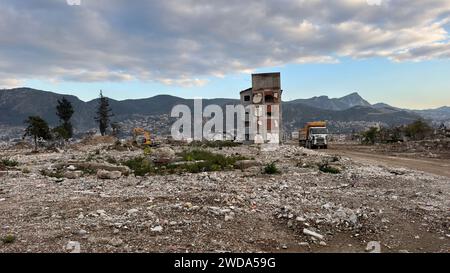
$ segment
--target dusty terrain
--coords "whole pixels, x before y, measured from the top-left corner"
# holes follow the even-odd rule
[[[450,160],[450,138],[440,139],[438,139],[392,143],[377,143],[374,145],[361,145],[358,143],[334,143],[330,147],[334,150],[354,151],[366,153],[374,153],[397,157],[421,159],[435,159]]]
[[[349,145],[337,145],[335,144],[330,146],[330,150],[324,151],[330,154],[336,154],[350,157],[361,162],[365,162],[368,164],[381,164],[385,166],[402,167],[447,177],[450,178],[450,160],[447,156],[447,151],[440,151],[440,155],[432,153],[433,157],[422,156],[406,152],[395,152],[389,149],[390,145],[375,147],[377,146]]]
[[[190,173],[136,177],[132,174],[115,179],[100,179],[94,174],[84,173],[81,177],[73,179],[51,178],[41,173],[60,163],[81,160],[99,162],[116,161],[144,154],[142,150],[124,151],[109,150],[99,145],[80,145],[65,151],[33,154],[29,149],[1,149],[0,157],[18,160],[19,166],[0,170],[0,248],[0,252],[65,252],[69,242],[78,242],[82,252],[365,252],[369,241],[380,242],[382,252],[450,252],[450,178],[424,172],[340,156],[312,151],[294,146],[281,146],[275,151],[262,151],[257,147],[209,148],[212,152],[230,155],[244,155],[255,159],[261,165],[240,170],[200,173]],[[264,165],[275,161],[281,173],[276,175],[263,174]],[[341,172],[336,174],[320,171],[318,166],[325,161]],[[305,235],[309,231],[317,232],[319,236]],[[177,153],[185,147],[172,147]]]

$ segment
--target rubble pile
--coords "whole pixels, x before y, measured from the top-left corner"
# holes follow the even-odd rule
[[[208,172],[137,176],[121,162],[140,156],[145,156],[143,150],[107,149],[111,143],[96,143],[85,144],[59,152],[31,154],[21,149],[0,150],[0,157],[8,157],[20,162],[15,171],[0,171],[0,237],[14,236],[14,243],[0,244],[0,252],[64,252],[76,242],[80,244],[80,252],[304,252],[314,251],[364,252],[369,242],[379,241],[384,252],[416,251],[449,252],[450,228],[449,224],[450,192],[450,179],[410,170],[366,165],[346,158],[293,146],[282,146],[274,151],[266,151],[257,146],[209,147],[203,148],[213,153],[246,158],[234,164],[235,169]],[[167,145],[156,149],[148,157],[159,164],[174,164],[179,153],[188,148],[184,146]],[[264,167],[272,163],[276,165],[281,173],[272,175],[264,174]],[[323,166],[339,170],[330,173]]]

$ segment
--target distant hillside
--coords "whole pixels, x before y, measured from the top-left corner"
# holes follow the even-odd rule
[[[324,120],[348,123],[355,122],[378,122],[389,125],[397,125],[409,123],[421,117],[429,119],[450,119],[450,107],[443,107],[435,110],[413,111],[400,109],[384,104],[371,105],[358,94],[354,93],[341,98],[316,97],[309,99],[300,99],[283,103],[284,127],[289,130],[294,130],[302,126],[307,122],[313,120]],[[55,112],[57,100],[65,97],[74,104],[75,111],[73,121],[75,128],[79,131],[84,131],[96,127],[94,120],[96,107],[98,103],[98,99],[87,102],[82,101],[75,96],[59,94],[27,88],[19,88],[7,90],[0,90],[0,125],[13,126],[23,126],[23,122],[29,115],[40,115],[54,127],[58,122]],[[113,121],[121,121],[137,119],[143,116],[162,115],[168,115],[173,107],[178,104],[193,106],[193,100],[165,95],[160,95],[151,98],[119,101],[110,99],[110,104],[114,114]],[[212,104],[224,105],[240,103],[237,99],[217,99],[203,100],[204,106]]]
[[[57,104],[57,100],[65,97],[73,104],[75,111],[73,118],[73,125],[79,130],[86,130],[97,127],[94,120],[95,113],[98,103],[98,99],[87,102],[82,101],[75,96],[59,94],[27,88],[16,88],[18,89],[0,90],[0,125],[21,126],[26,118],[31,115],[39,115],[49,122],[51,126],[57,125],[58,121],[55,108]],[[116,121],[122,121],[128,119],[133,119],[133,116],[140,115],[157,115],[170,114],[171,109],[176,105],[183,104],[193,106],[193,100],[189,100],[177,97],[166,95],[159,95],[151,98],[131,100],[118,101],[111,99],[109,100],[114,116],[112,119]],[[212,99],[203,101],[204,105],[214,104],[223,105],[230,103],[234,104],[239,100],[227,99]]]
[[[46,119],[49,123],[54,125],[58,121],[55,108],[58,99],[62,99],[63,95],[27,88],[17,88],[19,89],[4,90],[0,90],[0,124],[14,126],[18,126],[23,125],[24,120],[31,115],[38,115]],[[84,125],[88,123],[89,117],[94,113],[94,109],[88,104],[71,95],[64,95],[73,105],[76,110],[73,120],[74,125],[83,127]]]
[[[370,108],[371,104],[365,100],[357,93],[352,93],[352,94],[345,96],[341,98],[331,98],[331,99],[327,96],[314,97],[309,99],[300,99],[288,102],[290,103],[306,105],[317,108],[329,110],[333,110],[337,111],[344,110],[357,106],[366,106]]]
[[[286,128],[293,130],[304,126],[306,122],[316,120],[337,121],[335,122],[350,123],[356,121],[374,122],[379,123],[386,124],[390,126],[394,126],[411,123],[421,117],[419,115],[405,111],[387,111],[384,109],[376,109],[372,107],[362,106],[357,106],[340,111],[326,110],[304,105],[299,108],[296,104],[288,104],[284,106],[283,111],[284,124]],[[349,125],[347,129],[351,129],[351,125]]]
[[[450,121],[450,107],[446,106],[437,109],[419,110],[414,110],[415,113],[418,114],[427,119],[433,120],[438,122],[440,121],[444,122],[445,121]]]

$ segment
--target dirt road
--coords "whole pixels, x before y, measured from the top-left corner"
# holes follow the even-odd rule
[[[366,150],[361,150],[355,151],[351,146],[347,147],[342,145],[340,146],[335,145],[325,152],[329,153],[342,155],[346,156],[365,162],[373,164],[386,166],[393,167],[402,167],[420,171],[437,175],[448,177],[450,178],[450,160],[442,159],[420,158],[410,158],[399,156],[392,156],[379,153],[372,151]]]

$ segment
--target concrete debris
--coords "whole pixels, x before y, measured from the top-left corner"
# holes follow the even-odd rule
[[[70,253],[72,253],[76,254],[81,253],[81,244],[79,242],[75,241],[69,241],[66,246],[65,249],[66,251],[70,251]]]
[[[156,163],[161,164],[165,164],[170,163],[174,161],[176,157],[176,154],[174,150],[168,147],[160,147],[162,148],[155,149],[152,154],[153,161]]]
[[[71,172],[66,172],[64,173],[64,177],[68,179],[77,179],[81,177],[82,175],[83,177],[83,172],[81,171],[69,171]]]
[[[114,180],[119,179],[122,175],[123,174],[119,171],[114,171],[98,170],[97,173],[97,178],[101,179],[110,180]]]
[[[82,229],[77,232],[77,234],[81,236],[83,236],[87,234],[87,231]]]
[[[130,215],[132,215],[137,213],[140,211],[137,209],[131,209],[126,212]]]
[[[224,219],[226,223],[227,222],[232,221],[234,218],[234,213],[232,212],[229,214],[225,215]]]
[[[108,243],[113,246],[115,247],[119,247],[123,244],[123,240],[119,238],[112,238]]]
[[[163,231],[163,227],[161,226],[158,226],[151,228],[151,231],[154,232],[162,232]]]
[[[306,235],[311,236],[320,240],[323,240],[324,236],[317,233],[313,231],[309,230],[305,228],[304,230],[303,228],[303,233]]]
[[[75,170],[89,170],[96,171],[100,170],[109,171],[111,172],[118,171],[120,172],[125,176],[129,175],[131,172],[129,168],[125,166],[119,166],[105,163],[89,162],[73,162],[69,161],[69,163],[56,164],[54,167],[56,169],[62,169],[70,167],[71,169],[75,168]]]
[[[0,252],[67,252],[78,251],[80,244],[71,240],[80,240],[84,251],[101,252],[174,252],[178,253],[211,251],[232,252],[317,251],[364,252],[366,243],[375,238],[383,243],[383,250],[394,252],[405,250],[417,253],[419,245],[425,252],[449,252],[449,238],[448,213],[450,206],[450,178],[417,171],[355,160],[345,156],[335,156],[331,150],[325,153],[288,145],[280,146],[274,151],[265,151],[256,146],[242,146],[204,149],[227,156],[240,156],[249,159],[233,163],[224,171],[167,172],[163,175],[136,176],[121,163],[137,157],[146,157],[154,162],[152,168],[167,168],[180,162],[177,154],[192,147],[175,144],[152,149],[145,152],[141,149],[107,149],[107,144],[78,144],[61,153],[30,153],[25,149],[0,149],[0,158],[9,158],[21,161],[16,171],[5,170],[0,179],[0,223],[4,234],[17,233],[18,242],[0,247]],[[261,170],[273,161],[281,173],[277,175],[264,175]],[[319,166],[324,162],[339,169],[340,173],[321,172]]]
[[[242,170],[254,167],[258,167],[261,166],[261,163],[255,160],[240,160],[242,161],[238,161],[235,163],[235,167]]]

